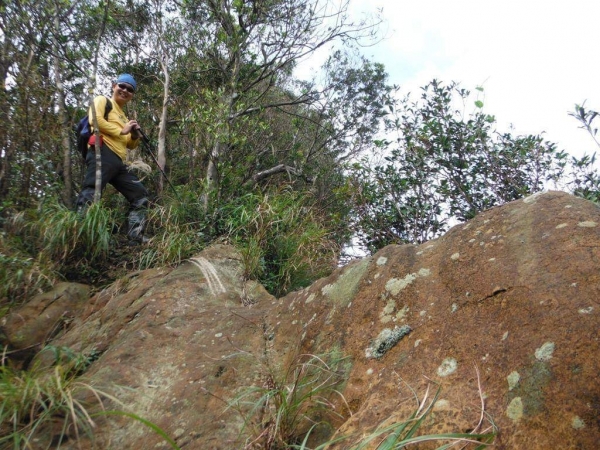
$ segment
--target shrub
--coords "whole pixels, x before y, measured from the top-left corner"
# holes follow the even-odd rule
[[[39,236],[41,249],[51,257],[64,260],[76,256],[81,256],[89,260],[104,259],[109,255],[112,231],[118,219],[114,210],[103,207],[102,202],[95,203],[89,206],[84,213],[77,213],[54,201],[42,204],[40,217],[34,226]]]
[[[306,286],[318,278],[330,272],[335,266],[339,249],[328,228],[325,215],[311,203],[310,195],[294,192],[288,189],[284,189],[271,194],[247,194],[234,200],[220,210],[220,215],[224,231],[240,250],[243,257],[246,272],[245,277],[259,279],[272,294],[279,296],[292,290]]]

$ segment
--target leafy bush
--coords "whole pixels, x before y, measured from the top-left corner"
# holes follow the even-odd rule
[[[286,188],[271,194],[248,194],[233,200],[219,211],[221,225],[224,231],[241,251],[246,269],[246,277],[259,279],[271,293],[278,296],[297,288],[303,287],[332,270],[335,266],[339,249],[329,232],[324,214],[312,205],[310,196]]]
[[[0,234],[0,317],[2,317],[9,307],[20,302],[33,293],[37,292],[41,292],[53,284],[56,277],[53,263],[45,260],[44,255],[39,255],[35,259],[27,254],[16,249],[15,245],[6,245],[7,238],[2,234]]]
[[[34,226],[39,236],[41,250],[53,258],[65,260],[71,257],[80,256],[89,260],[104,259],[108,256],[113,228],[116,226],[117,218],[115,210],[103,207],[102,202],[95,203],[89,206],[84,213],[80,214],[69,209],[55,201],[50,201],[42,204],[40,218]]]
[[[570,189],[575,195],[597,203],[600,203],[600,174],[596,166],[596,152],[591,155],[584,154],[581,158],[571,157],[569,166],[570,170],[568,178],[568,185]],[[583,103],[582,105],[575,105],[575,111],[568,113],[580,123],[580,128],[586,130],[596,145],[600,148],[600,143],[597,136],[598,128],[596,128],[595,122],[600,113],[585,107]]]
[[[476,100],[473,113],[465,113],[465,105],[471,94],[454,83],[446,85],[435,80],[422,88],[421,99],[412,102],[409,97],[390,107],[390,115],[387,122],[389,136],[396,136],[396,141],[380,141],[379,145],[387,152],[382,162],[365,160],[355,165],[351,174],[355,184],[355,214],[361,242],[369,250],[374,251],[390,243],[421,243],[436,237],[447,230],[451,221],[463,221],[471,219],[479,212],[545,189],[548,182],[556,182],[562,177],[567,155],[557,150],[555,144],[544,140],[539,136],[515,136],[494,131],[495,117],[484,113],[482,100]]]

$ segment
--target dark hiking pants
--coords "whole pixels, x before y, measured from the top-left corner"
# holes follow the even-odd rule
[[[128,221],[128,236],[133,239],[142,239],[145,222],[146,209],[148,205],[148,192],[136,175],[128,170],[122,159],[104,144],[101,148],[101,167],[102,179],[101,188],[102,192],[108,182],[112,185],[128,200],[130,207]],[[76,202],[77,211],[84,211],[87,206],[93,202],[96,174],[95,153],[92,147],[86,155],[86,172],[80,193]]]

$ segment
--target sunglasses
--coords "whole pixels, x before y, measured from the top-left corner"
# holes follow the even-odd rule
[[[117,85],[120,89],[128,91],[130,93],[134,93],[135,91],[133,88],[127,85],[122,83],[118,83]]]

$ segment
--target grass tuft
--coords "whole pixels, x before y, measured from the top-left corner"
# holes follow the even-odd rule
[[[66,347],[47,346],[39,352],[52,356],[54,365],[42,365],[39,361],[31,368],[27,370],[11,368],[4,354],[0,366],[0,449],[14,449],[50,448],[57,449],[74,441],[77,447],[81,448],[81,439],[87,437],[95,449],[94,432],[98,428],[94,418],[112,415],[117,415],[130,418],[139,422],[161,437],[175,450],[179,450],[177,444],[157,425],[131,412],[105,409],[105,401],[115,405],[123,405],[117,398],[85,381],[81,375],[98,356],[98,354],[84,355],[79,354]]]
[[[96,425],[88,411],[91,405],[82,402],[80,398],[90,397],[98,400],[98,406],[102,407],[102,398],[117,401],[114,397],[87,384],[78,379],[78,375],[86,366],[86,358],[80,357],[65,349],[47,347],[42,351],[49,351],[57,358],[55,366],[43,367],[39,364],[28,370],[21,370],[10,367],[4,358],[0,367],[0,448],[37,448],[40,444],[57,449],[69,439],[68,435],[74,435],[78,440],[82,434],[92,437]]]
[[[245,430],[249,430],[252,437],[248,439],[245,448],[250,449],[278,450],[291,448],[302,440],[310,430],[333,419],[333,417],[341,418],[342,414],[338,412],[332,400],[333,396],[343,398],[338,389],[345,381],[349,365],[347,358],[342,358],[336,351],[326,355],[299,355],[289,369],[279,376],[273,370],[269,370],[265,376],[262,386],[247,387],[229,403],[228,407],[237,410],[244,418]]]
[[[309,194],[298,194],[286,188],[271,194],[246,194],[220,209],[223,230],[241,252],[247,278],[259,280],[273,295],[280,296],[292,290],[307,286],[316,279],[329,273],[335,268],[339,248],[330,234],[327,219],[313,203]]]
[[[432,412],[441,392],[441,388],[438,384],[436,392],[430,400],[430,385],[421,399],[414,392],[416,404],[414,411],[406,420],[389,424],[382,422],[376,429],[366,436],[362,437],[355,443],[342,448],[349,450],[363,450],[367,449],[384,450],[404,449],[410,446],[422,443],[432,443],[439,446],[435,450],[446,450],[452,448],[471,448],[475,450],[482,450],[493,443],[497,434],[497,430],[494,423],[485,413],[485,407],[478,369],[476,368],[481,406],[481,414],[479,422],[470,433],[456,433],[420,434],[420,429],[425,422],[434,422],[434,418]],[[350,440],[355,440],[357,436],[353,435],[340,435],[317,446],[312,450],[324,450],[333,445]],[[308,440],[308,435],[300,445],[290,447],[299,450],[309,450],[306,444]],[[484,429],[484,424],[486,417],[489,423]]]
[[[90,260],[95,260],[96,258],[105,259],[109,254],[112,232],[116,225],[116,215],[113,209],[104,208],[101,202],[90,205],[83,214],[75,212],[56,202],[51,202],[43,205],[39,220],[35,225],[40,237],[42,250],[52,258],[65,260],[73,256],[82,256]]]

